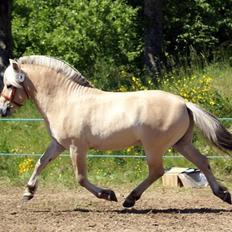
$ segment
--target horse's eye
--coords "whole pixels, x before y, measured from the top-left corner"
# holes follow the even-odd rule
[[[8,89],[12,88],[12,85],[8,85],[6,86],[7,88]]]

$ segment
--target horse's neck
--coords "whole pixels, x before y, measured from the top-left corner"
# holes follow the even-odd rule
[[[36,105],[40,112],[44,114],[44,113],[46,109],[45,108],[49,105],[52,98],[51,97],[56,93],[54,92],[59,90],[57,88],[58,84],[57,82],[53,77],[54,73],[49,71],[47,71],[42,67],[35,65],[31,65],[26,64],[22,65],[22,70],[26,73],[28,78],[26,78],[25,85],[26,90],[27,88],[28,94]]]
[[[31,97],[37,106],[38,109],[43,115],[46,118],[48,114],[56,108],[64,107],[70,97],[75,96],[75,102],[82,97],[86,97],[89,95],[99,94],[102,91],[95,89],[91,88],[82,86],[68,79],[60,74],[58,74],[53,70],[49,70],[45,68],[36,66],[28,65],[30,66],[25,66],[24,70],[28,75],[29,80],[28,81],[28,88],[30,92]]]

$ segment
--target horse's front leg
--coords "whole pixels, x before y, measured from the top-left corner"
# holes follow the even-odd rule
[[[72,145],[70,147],[70,154],[71,156],[74,169],[77,180],[82,187],[84,187],[98,198],[100,198],[111,201],[117,201],[116,195],[115,194],[112,190],[108,189],[103,189],[98,187],[94,185],[88,180],[87,175],[87,168],[86,159],[87,149],[80,148],[76,146]]]
[[[34,195],[37,188],[37,184],[38,178],[42,170],[46,167],[48,163],[55,159],[59,154],[65,150],[63,146],[60,145],[57,141],[53,139],[48,147],[46,151],[40,158],[37,162],[32,175],[31,176],[27,184],[23,197],[23,201],[25,202],[33,198]]]

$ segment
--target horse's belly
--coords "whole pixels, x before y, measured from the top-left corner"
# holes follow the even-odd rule
[[[127,132],[118,132],[108,136],[102,136],[96,137],[93,139],[91,148],[101,150],[120,150],[128,147],[131,146],[140,144],[140,142],[133,133]]]

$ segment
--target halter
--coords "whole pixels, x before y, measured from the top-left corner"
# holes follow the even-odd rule
[[[17,106],[20,107],[24,105],[20,103],[18,103],[14,100],[17,90],[17,88],[13,86],[12,89],[10,96],[4,95],[6,94],[1,93],[1,95],[3,98],[11,103],[12,103]],[[29,98],[29,96],[23,84],[22,85],[22,86],[24,90],[24,91],[26,94],[27,98]]]

